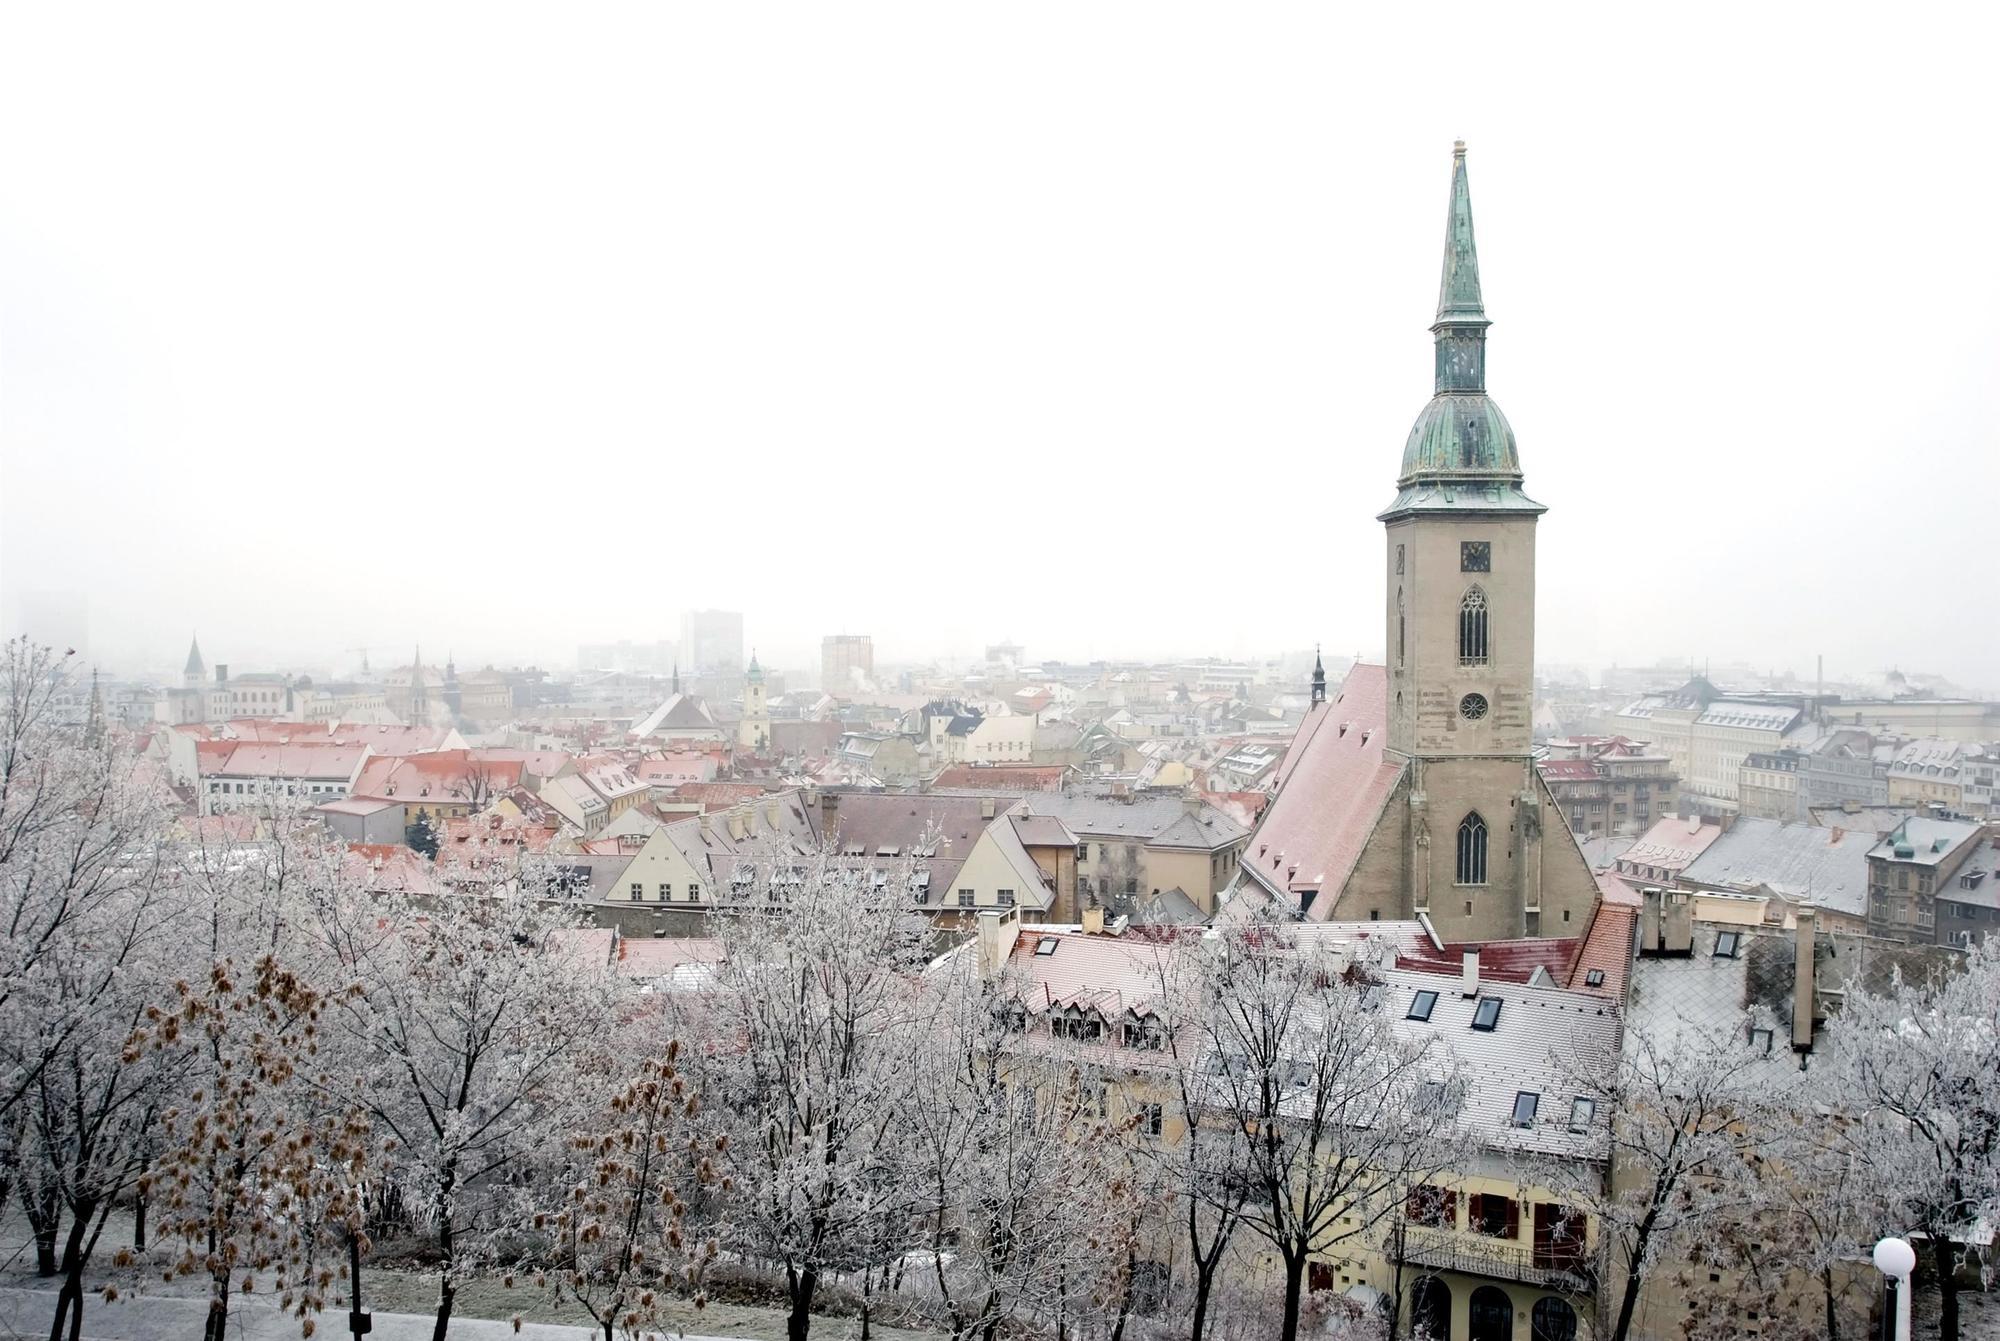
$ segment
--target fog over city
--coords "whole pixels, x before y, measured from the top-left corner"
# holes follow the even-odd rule
[[[1996,485],[2000,177],[1990,170],[1992,10],[1915,11],[1893,31],[1817,8],[1676,8],[1525,23],[1497,8],[1215,10],[1132,5],[979,10],[915,5],[592,9],[163,7],[15,7],[0,41],[0,578],[8,632],[57,610],[85,627],[94,659],[176,668],[192,631],[241,666],[349,666],[353,647],[454,649],[461,664],[570,663],[581,641],[673,639],[683,609],[736,609],[767,663],[809,665],[826,632],[868,631],[885,662],[970,658],[1003,637],[1051,659],[1382,652],[1380,531],[1405,434],[1427,397],[1449,146],[1467,140],[1491,335],[1489,384],[1518,432],[1527,493],[1551,508],[1539,531],[1539,661],[1592,667],[1671,659],[1863,678],[1896,666],[2000,691],[2000,641],[1984,617]]]

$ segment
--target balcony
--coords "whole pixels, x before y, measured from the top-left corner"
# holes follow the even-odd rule
[[[1594,1270],[1581,1252],[1567,1244],[1560,1248],[1537,1247],[1469,1233],[1412,1227],[1407,1227],[1402,1237],[1401,1259],[1407,1265],[1514,1282],[1579,1295],[1595,1294]],[[1396,1238],[1392,1233],[1387,1246],[1390,1256],[1396,1255]]]

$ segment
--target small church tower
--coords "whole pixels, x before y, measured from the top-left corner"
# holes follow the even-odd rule
[[[766,753],[771,740],[771,728],[764,673],[753,651],[746,673],[742,718],[739,725],[738,748],[760,756]]]

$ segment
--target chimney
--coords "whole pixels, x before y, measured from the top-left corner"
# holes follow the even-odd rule
[[[1673,889],[1665,894],[1662,954],[1686,956],[1692,954],[1693,907],[1691,892]]]
[[[215,682],[219,685],[226,684],[229,678],[228,673],[228,666],[223,663],[218,663],[215,667]]]
[[[1642,956],[1657,955],[1661,949],[1663,891],[1656,887],[1647,887],[1642,890],[1642,907],[1639,951]]]
[[[837,829],[839,798],[839,793],[830,789],[821,793],[819,799],[821,836],[830,841],[835,835]]]
[[[779,829],[780,807],[776,800],[768,800],[765,806],[765,816],[767,824],[774,833]]]
[[[995,817],[996,809],[995,797],[981,797],[980,806],[980,815],[983,820],[991,821]]]
[[[991,980],[999,977],[1012,953],[1019,930],[1018,909],[999,910],[981,910],[977,916],[977,936],[978,966],[981,978]]]
[[[1479,987],[1479,967],[1480,953],[1477,947],[1464,950],[1462,958],[1462,980],[1461,987],[1462,995],[1469,998],[1478,996]]]
[[[698,831],[705,836],[713,831],[709,812],[704,808],[698,815]]]
[[[1204,799],[1198,791],[1191,790],[1183,794],[1183,809],[1186,814],[1192,816],[1199,816],[1204,806]]]
[[[1082,910],[1081,925],[1085,934],[1102,935],[1105,929],[1105,915],[1102,905],[1093,905]]]
[[[1353,942],[1342,937],[1331,941],[1329,947],[1331,966],[1336,973],[1344,974],[1354,965]],[[1476,950],[1472,955],[1476,965]]]
[[[1794,977],[1792,1011],[1792,1045],[1795,1051],[1809,1051],[1813,1044],[1816,995],[1814,950],[1815,914],[1811,908],[1800,908],[1796,916]]]

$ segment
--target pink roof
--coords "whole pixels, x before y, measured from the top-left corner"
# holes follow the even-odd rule
[[[291,778],[336,779],[344,781],[352,777],[367,752],[367,746],[338,744],[321,739],[283,744],[243,743],[229,744],[226,758],[218,760],[210,753],[211,748],[227,742],[205,742],[197,745],[197,768],[204,775],[286,779]]]
[[[1129,1009],[1146,1014],[1159,996],[1162,966],[1172,950],[1172,942],[1134,936],[1115,936],[1069,931],[1050,931],[1030,925],[1021,926],[1008,966],[1010,972],[1018,973],[1032,985],[1023,998],[1031,1014],[1070,1004],[1090,1004],[1111,1021]],[[1045,939],[1058,942],[1052,954],[1038,954],[1037,948]]]
[[[1300,896],[1316,892],[1305,912],[1311,920],[1324,921],[1334,914],[1339,896],[1402,769],[1385,759],[1388,676],[1383,665],[1355,664],[1335,697],[1309,711],[1278,770],[1278,791],[1241,860],[1264,883]]]
[[[685,967],[712,967],[721,963],[724,957],[722,943],[712,938],[645,938],[621,937],[618,941],[614,970],[622,977],[655,977],[667,975]]]
[[[522,766],[519,762],[485,759],[468,750],[453,750],[414,755],[370,758],[351,790],[351,795],[409,802],[426,800],[465,801],[472,794],[475,773],[484,773],[484,790],[490,799],[519,784]]]
[[[1688,865],[1719,837],[1722,831],[1720,825],[1700,823],[1696,818],[1668,817],[1658,821],[1630,848],[1619,857],[1620,868],[1633,866],[1656,867],[1676,874]]]
[[[335,723],[325,733],[329,738],[344,742],[366,744],[378,755],[405,754],[430,751],[440,748],[451,733],[450,727],[349,723]]]
[[[481,747],[470,752],[474,757],[486,762],[512,762],[521,764],[524,772],[542,778],[552,777],[571,761],[572,755],[560,750],[532,750],[501,747]]]

